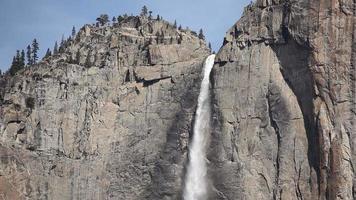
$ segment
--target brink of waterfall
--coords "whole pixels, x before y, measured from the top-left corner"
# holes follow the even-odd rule
[[[194,125],[193,136],[189,149],[189,162],[185,179],[184,198],[186,200],[203,200],[207,198],[208,186],[207,174],[206,157],[206,147],[209,140],[210,132],[210,119],[211,113],[209,88],[210,84],[209,77],[211,70],[214,64],[215,55],[213,54],[208,57],[205,62],[204,69],[204,76],[201,84],[200,93],[198,99],[198,103]]]

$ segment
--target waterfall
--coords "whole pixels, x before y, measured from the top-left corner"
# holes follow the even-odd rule
[[[196,112],[192,141],[189,148],[189,162],[185,179],[185,186],[183,195],[185,200],[204,200],[207,198],[208,184],[207,176],[206,155],[206,146],[208,142],[209,137],[210,123],[210,116],[211,110],[210,106],[209,81],[209,76],[212,68],[214,64],[215,55],[213,54],[208,57],[205,62],[204,69],[204,76],[201,84],[200,93],[198,99],[198,106]]]

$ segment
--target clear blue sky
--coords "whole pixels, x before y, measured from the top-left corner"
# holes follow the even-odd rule
[[[172,22],[175,20],[184,27],[188,26],[193,30],[203,29],[207,38],[212,44],[214,50],[218,50],[222,43],[226,31],[238,20],[242,13],[243,9],[251,0],[0,0],[0,69],[3,71],[8,68],[17,49],[25,49],[28,44],[35,38],[39,41],[41,58],[48,47],[52,49],[55,41],[60,41],[62,35],[69,36],[73,25],[78,29],[85,24],[95,22],[96,17],[103,13],[109,14],[110,18],[126,13],[135,15],[139,13],[143,5],[147,5],[149,9],[153,11],[153,16],[160,14],[165,19]]]

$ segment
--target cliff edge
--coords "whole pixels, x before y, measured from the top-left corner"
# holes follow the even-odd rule
[[[214,122],[215,129],[210,150],[211,169],[214,191],[211,199],[356,199],[356,178],[354,167],[356,161],[355,70],[356,47],[355,2],[351,0],[331,1],[314,0],[310,1],[300,0],[258,0],[246,8],[242,18],[227,32],[223,46],[217,55],[212,77],[214,94]]]
[[[198,95],[202,69],[204,60],[211,53],[205,42],[192,31],[180,29],[161,19],[153,19],[143,16],[125,16],[112,25],[99,26],[85,25],[74,38],[66,41],[61,52],[44,59],[37,64],[19,72],[13,77],[6,77],[1,89],[0,122],[0,192],[5,199],[154,199],[176,198],[180,195],[190,129]]]

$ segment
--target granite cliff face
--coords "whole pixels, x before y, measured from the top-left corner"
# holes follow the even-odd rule
[[[188,30],[179,30],[163,20],[150,20],[146,17],[127,17],[119,23],[105,27],[84,26],[73,40],[68,41],[62,53],[47,58],[38,64],[22,71],[12,78],[0,79],[0,195],[7,199],[181,199],[187,156],[187,150],[201,79],[202,63],[210,53],[204,41]],[[313,200],[356,199],[356,178],[354,167],[356,160],[356,100],[355,93],[356,25],[355,2],[351,0],[328,1],[320,0],[258,0],[246,8],[243,16],[227,33],[222,47],[217,55],[211,76],[212,104],[213,109],[211,139],[208,150],[208,169],[210,190],[209,199],[298,199]]]
[[[332,1],[314,0],[309,1],[301,0],[258,0],[245,9],[243,17],[227,32],[223,46],[218,53],[212,75],[213,87],[214,125],[213,138],[210,150],[210,172],[214,189],[211,199],[335,199],[356,199],[356,178],[354,167],[356,160],[355,72],[356,44],[355,37],[356,27],[355,1],[349,0]]]
[[[1,80],[0,133],[0,194],[6,199],[178,199],[181,194],[183,172],[192,120],[196,105],[204,60],[211,53],[205,42],[197,37],[195,33],[187,30],[180,30],[163,20],[155,20],[144,17],[127,17],[114,25],[98,27],[85,25],[74,38],[66,43],[63,52],[47,58],[35,65],[20,72],[14,77]]]

